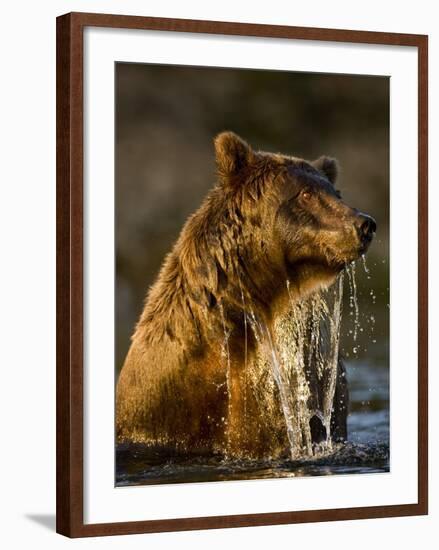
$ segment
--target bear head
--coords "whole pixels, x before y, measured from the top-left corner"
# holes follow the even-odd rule
[[[220,185],[224,193],[232,199],[238,197],[246,212],[245,219],[254,220],[257,212],[258,229],[263,236],[267,252],[271,257],[277,273],[284,271],[289,278],[296,279],[296,284],[313,288],[331,283],[341,270],[366,252],[376,231],[376,222],[372,217],[345,203],[336,187],[339,168],[335,159],[324,156],[314,161],[308,161],[286,155],[255,151],[242,139],[232,132],[223,132],[215,138],[216,162]]]

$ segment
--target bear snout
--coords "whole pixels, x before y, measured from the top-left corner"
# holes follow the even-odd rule
[[[376,222],[374,218],[366,214],[362,213],[358,213],[354,223],[361,243],[362,249],[366,250],[370,244],[376,232],[377,228]]]

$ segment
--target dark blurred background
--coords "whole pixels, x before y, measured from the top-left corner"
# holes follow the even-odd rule
[[[213,138],[220,131],[233,129],[257,149],[289,154],[311,160],[324,154],[336,157],[342,166],[338,185],[346,202],[374,216],[378,225],[377,236],[367,256],[368,275],[360,260],[356,265],[360,325],[357,342],[353,341],[354,308],[349,304],[349,286],[346,281],[342,343],[342,351],[352,363],[388,367],[389,321],[389,80],[385,77],[171,66],[117,63],[116,71],[116,370],[121,368],[129,346],[129,340],[142,309],[146,292],[154,280],[165,255],[170,249],[188,215],[197,209],[206,192],[215,182]]]

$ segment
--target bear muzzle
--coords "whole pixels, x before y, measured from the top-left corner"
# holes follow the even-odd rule
[[[377,228],[376,222],[374,218],[366,214],[359,212],[356,217],[354,223],[360,242],[360,254],[365,253],[369,247],[375,235]]]

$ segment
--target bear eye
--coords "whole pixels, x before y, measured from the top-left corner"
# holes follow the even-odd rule
[[[310,199],[311,197],[311,192],[308,190],[303,190],[301,194],[302,199],[306,201]]]

